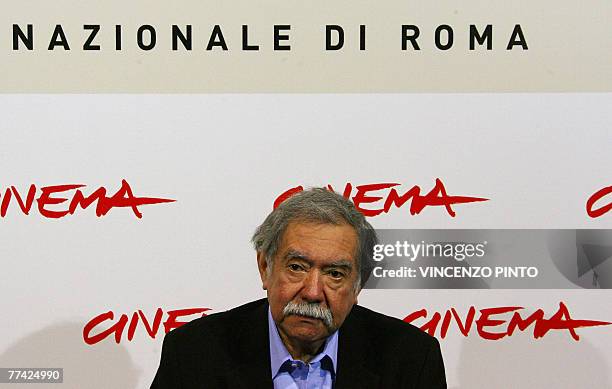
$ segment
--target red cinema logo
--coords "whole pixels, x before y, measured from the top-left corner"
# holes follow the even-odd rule
[[[390,211],[392,207],[400,208],[406,204],[410,205],[410,215],[417,215],[427,207],[435,206],[444,207],[447,213],[452,217],[457,216],[452,205],[485,201],[489,200],[485,198],[449,195],[442,181],[437,177],[434,187],[428,192],[422,195],[420,186],[415,185],[405,192],[398,191],[400,183],[376,183],[356,186],[354,192],[352,183],[346,183],[342,195],[353,202],[355,207],[367,217],[373,217]],[[283,201],[295,194],[304,190],[304,186],[297,186],[286,191],[276,198],[274,208],[278,207]],[[334,191],[332,185],[326,186],[330,191]]]
[[[609,212],[612,208],[612,199],[610,198],[612,194],[612,186],[608,186],[596,192],[587,200],[586,207],[586,211],[588,215],[592,218],[596,218],[604,215]],[[607,204],[596,206],[600,201],[604,201],[607,200],[608,202]]]
[[[528,330],[529,326],[533,328],[533,337],[537,339],[543,337],[552,330],[567,330],[572,338],[577,341],[580,339],[575,329],[589,327],[610,325],[612,323],[592,320],[578,320],[571,317],[569,310],[564,302],[560,302],[558,310],[547,318],[543,310],[539,309],[530,314],[521,313],[525,308],[518,306],[510,306],[476,309],[472,305],[464,316],[460,315],[455,308],[450,308],[443,313],[435,312],[429,317],[427,309],[423,309],[413,312],[405,317],[404,321],[416,325],[422,330],[433,336],[439,335],[441,338],[445,338],[451,325],[456,325],[459,331],[464,337],[468,337],[473,328],[480,338],[488,340],[499,340],[503,338],[512,336],[517,330],[522,332]],[[424,323],[418,324],[414,322],[420,319],[424,319]]]
[[[106,188],[100,187],[86,197],[82,190],[86,185],[78,184],[71,184],[41,187],[39,191],[33,183],[29,188],[25,197],[13,186],[6,188],[0,203],[0,217],[5,217],[11,203],[16,203],[23,214],[29,215],[35,200],[38,213],[46,218],[62,218],[68,215],[73,215],[78,208],[85,209],[96,202],[96,215],[100,217],[106,215],[112,208],[129,207],[137,218],[142,218],[142,214],[139,209],[140,206],[152,204],[174,202],[175,200],[169,199],[135,196],[128,182],[124,179],[118,191],[109,197]],[[64,203],[68,206],[59,209]]]
[[[132,341],[138,327],[144,328],[148,336],[154,340],[162,326],[162,321],[165,316],[163,323],[163,332],[166,333],[187,323],[192,318],[206,316],[206,312],[211,309],[199,307],[167,311],[166,313],[159,307],[152,318],[147,316],[142,310],[138,310],[132,313],[131,317],[126,314],[121,314],[115,320],[115,312],[109,311],[98,315],[89,321],[83,328],[83,340],[90,345],[96,344],[109,337],[113,337],[116,343],[120,343],[123,338],[124,331],[127,329],[126,340]],[[177,320],[186,317],[191,317],[185,321]]]
[[[451,308],[442,313],[434,312],[430,315],[426,308],[409,313],[403,320],[414,325],[433,336],[446,337],[450,328],[455,326],[464,337],[476,336],[486,340],[499,340],[519,332],[524,332],[532,328],[534,339],[542,338],[552,330],[567,331],[574,340],[579,341],[577,329],[598,326],[606,326],[612,323],[592,320],[580,320],[572,318],[568,309],[564,302],[560,302],[558,310],[548,317],[541,308],[531,313],[524,313],[525,308],[517,306],[508,306],[477,309],[471,306],[465,314],[459,313],[455,308]],[[124,340],[132,341],[138,328],[147,336],[154,340],[160,332],[165,333],[184,324],[190,320],[206,316],[210,308],[201,307],[166,311],[159,307],[153,316],[148,317],[141,309],[129,314],[115,315],[112,310],[98,315],[85,324],[83,331],[83,341],[89,345],[94,345],[110,337],[118,344]]]

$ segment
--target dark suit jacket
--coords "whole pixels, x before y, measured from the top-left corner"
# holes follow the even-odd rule
[[[236,308],[226,312],[210,315],[193,321],[168,333],[164,339],[160,365],[150,389],[192,389],[211,388],[246,389],[273,388],[271,374],[267,317],[268,304],[265,298]],[[439,389],[446,388],[444,368],[439,345],[436,339],[403,321],[380,314],[356,305],[348,316],[340,329],[339,336],[335,389],[373,389],[377,388],[394,389],[400,388]]]

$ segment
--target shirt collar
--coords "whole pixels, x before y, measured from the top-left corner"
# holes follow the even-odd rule
[[[289,360],[293,360],[291,356],[282,341],[275,323],[271,315],[270,309],[268,307],[268,324],[270,344],[270,352],[271,370],[272,378],[274,379],[285,362]],[[338,331],[336,331],[326,339],[325,345],[323,351],[312,359],[310,363],[320,362],[326,355],[331,360],[333,369],[332,376],[335,376],[337,363]]]

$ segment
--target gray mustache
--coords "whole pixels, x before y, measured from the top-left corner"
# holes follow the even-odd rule
[[[309,317],[322,320],[325,326],[329,329],[333,329],[333,316],[331,310],[328,308],[324,307],[317,303],[309,303],[305,302],[297,303],[290,301],[283,310],[283,316],[286,317],[290,315],[297,315]]]

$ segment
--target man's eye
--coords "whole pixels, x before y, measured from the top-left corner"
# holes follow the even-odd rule
[[[301,266],[297,264],[289,264],[289,266],[287,266],[291,269],[289,270],[295,271],[299,271],[303,270],[302,266]]]
[[[330,276],[335,279],[340,279],[344,277],[344,273],[340,271],[335,270],[331,270],[329,273]]]

